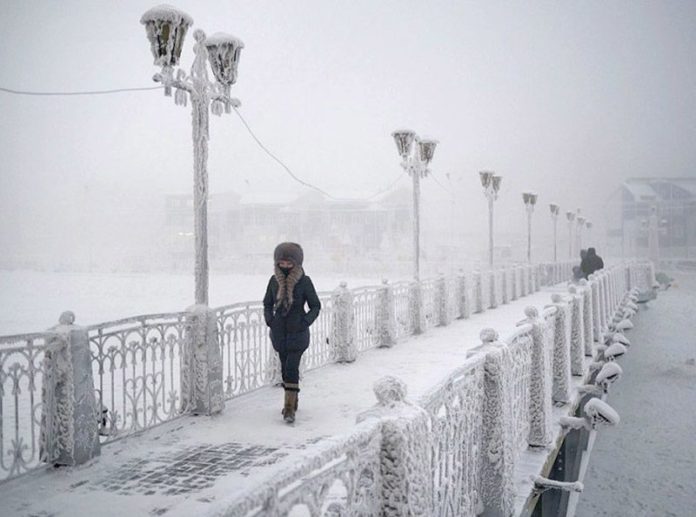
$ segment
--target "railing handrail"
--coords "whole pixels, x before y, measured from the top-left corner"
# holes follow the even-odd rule
[[[116,327],[126,325],[132,323],[143,323],[148,320],[181,318],[187,315],[186,310],[177,312],[157,313],[133,316],[90,325],[82,327],[89,331],[102,330],[108,327]]]

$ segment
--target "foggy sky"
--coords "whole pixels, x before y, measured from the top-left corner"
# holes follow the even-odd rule
[[[245,42],[234,93],[242,102],[241,110],[259,137],[301,177],[339,196],[368,195],[392,182],[402,172],[390,132],[404,126],[441,141],[431,168],[442,183],[447,172],[462,178],[454,183],[462,226],[485,229],[486,210],[476,171],[489,168],[504,176],[497,228],[502,232],[524,231],[523,189],[539,192],[538,224],[542,235],[549,232],[548,202],[557,201],[564,210],[580,208],[599,225],[610,193],[629,176],[694,176],[696,169],[696,1],[461,2],[427,1],[179,1],[171,3],[193,16],[195,28],[233,33]],[[76,243],[91,242],[116,248],[147,237],[132,221],[161,218],[164,194],[190,192],[192,180],[190,108],[177,107],[159,91],[89,97],[21,97],[0,93],[0,243],[5,253],[32,253],[45,248],[61,257]],[[17,89],[54,91],[149,86],[156,70],[139,16],[156,2],[126,1],[4,1],[0,5],[0,86]],[[298,189],[278,166],[262,153],[233,114],[211,120],[209,172],[211,192],[260,192]],[[424,211],[431,224],[449,195],[428,178],[423,187]],[[188,34],[181,64],[188,70],[192,62],[192,34]]]

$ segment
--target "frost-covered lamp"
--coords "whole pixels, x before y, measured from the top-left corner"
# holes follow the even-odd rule
[[[397,130],[392,133],[392,137],[394,138],[397,148],[399,154],[404,161],[406,160],[411,152],[412,146],[416,136],[414,131],[409,130]]]
[[[531,236],[532,224],[531,222],[532,216],[537,199],[537,194],[530,192],[524,192],[522,195],[526,210],[527,214],[527,261],[531,264],[531,244],[532,240]]]
[[[556,203],[550,203],[549,206],[550,211],[553,223],[553,231],[554,253],[554,262],[558,262],[557,243],[557,233],[558,217],[560,213],[560,206]]]
[[[566,214],[567,220],[570,222],[574,221],[575,217],[575,213],[571,211],[567,211]]]
[[[193,23],[193,19],[186,13],[168,5],[163,4],[146,11],[139,20],[145,27],[148,39],[150,43],[155,65],[162,67],[162,74],[171,77],[174,66],[178,65],[182,50],[187,30]],[[165,86],[165,95],[171,95],[171,86]]]
[[[221,86],[225,97],[229,97],[230,93],[231,85],[235,83],[237,79],[238,66],[241,50],[244,46],[243,42],[234,36],[224,33],[219,32],[212,35],[205,39],[205,45],[208,52],[208,58],[210,66],[217,81]],[[226,103],[225,109],[229,114],[230,110],[230,104]]]
[[[530,200],[531,194],[526,192],[522,194],[524,204],[527,205],[531,204],[530,203]]]
[[[489,185],[491,185],[494,174],[492,171],[481,171],[479,172],[481,183],[484,189],[489,187]]]
[[[493,175],[492,179],[492,183],[493,189],[496,194],[499,192],[501,185],[502,180],[502,176],[497,175]]]
[[[418,142],[419,154],[421,160],[427,165],[432,161],[438,141],[425,139]]]

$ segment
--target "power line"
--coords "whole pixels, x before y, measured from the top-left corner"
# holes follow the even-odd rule
[[[124,88],[103,90],[81,91],[46,92],[16,90],[3,87],[0,87],[0,91],[7,93],[18,95],[37,96],[72,96],[95,95],[99,95],[138,91],[142,91],[157,90],[163,88],[163,86],[155,86],[153,87],[146,87]]]
[[[437,185],[449,194],[453,195],[453,194],[450,189],[446,188],[438,179],[433,172],[434,171],[430,171],[430,175]]]
[[[370,196],[363,198],[342,198],[334,196],[320,188],[303,180],[293,173],[291,169],[264,145],[262,141],[258,138],[238,109],[235,106],[235,112],[250,135],[261,149],[271,158],[282,167],[283,170],[293,179],[305,187],[312,189],[331,199],[338,201],[369,201],[389,190],[406,174],[404,172],[385,188],[378,191]],[[99,90],[77,91],[65,91],[61,92],[49,91],[34,91],[18,90],[2,87],[0,87],[0,91],[7,93],[16,95],[37,96],[74,96],[101,95],[139,91],[149,91],[163,89],[162,85],[157,86]]]
[[[404,172],[385,188],[366,198],[341,198],[333,196],[324,190],[299,178],[292,171],[288,166],[266,147],[256,135],[238,109],[236,107],[233,109],[250,135],[261,149],[271,158],[283,168],[287,174],[297,182],[306,187],[317,191],[331,199],[339,201],[359,201],[363,200],[368,201],[391,189],[405,174]]]

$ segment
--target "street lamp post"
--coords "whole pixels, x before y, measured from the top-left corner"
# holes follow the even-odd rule
[[[414,258],[414,280],[420,281],[420,180],[428,175],[429,171],[428,166],[432,159],[437,145],[437,141],[425,139],[421,140],[412,130],[396,130],[392,134],[402,161],[401,165],[411,177],[413,182],[413,236]]]
[[[558,262],[557,249],[557,229],[558,217],[560,213],[560,206],[555,203],[551,203],[549,206],[552,219],[553,223],[553,242],[554,262]]]
[[[531,263],[531,247],[532,239],[531,241],[532,216],[537,199],[537,194],[529,192],[526,192],[522,194],[525,207],[527,215],[527,259],[528,263]]]
[[[194,210],[195,273],[195,304],[207,305],[209,274],[208,259],[207,226],[208,175],[207,169],[209,126],[209,109],[215,115],[231,112],[231,108],[240,106],[240,101],[230,96],[230,87],[236,82],[238,64],[241,50],[244,46],[241,40],[227,34],[218,33],[208,38],[200,28],[194,32],[194,50],[195,56],[189,76],[181,69],[173,70],[178,65],[186,33],[194,21],[190,16],[169,6],[163,5],[151,9],[142,16],[140,21],[145,26],[156,66],[161,66],[161,72],[154,75],[153,80],[163,84],[165,96],[171,96],[172,86],[175,90],[174,103],[185,107],[190,97],[192,108],[192,118],[194,182],[193,198]],[[207,62],[217,81],[212,83],[208,77]]]
[[[494,261],[494,248],[493,225],[494,203],[498,196],[502,180],[502,177],[491,171],[480,171],[480,177],[481,183],[483,187],[485,196],[488,201],[489,223],[489,266],[492,270]]]
[[[579,208],[576,217],[577,226],[576,233],[576,246],[577,250],[582,250],[583,246],[582,231],[585,226],[586,218],[580,214]]]
[[[566,211],[566,215],[568,222],[568,233],[569,259],[573,259],[573,223],[575,219],[575,213],[571,211]]]
[[[585,225],[587,232],[586,234],[588,243],[592,244],[592,233],[593,223],[589,220],[587,220],[585,224]]]

